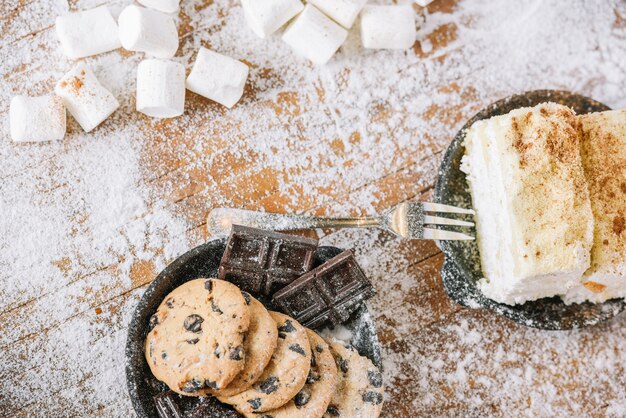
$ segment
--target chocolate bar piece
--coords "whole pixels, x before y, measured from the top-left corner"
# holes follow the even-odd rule
[[[183,415],[176,401],[176,394],[172,391],[168,391],[159,394],[153,397],[158,414],[160,418],[182,418]]]
[[[373,296],[375,292],[371,284],[356,261],[352,250],[347,250],[318,267],[307,273],[273,295],[273,300],[286,314],[291,316],[307,327],[316,328],[327,322],[338,324],[346,321],[349,317],[361,304],[365,300]]]
[[[318,240],[239,226],[234,224],[218,271],[218,278],[229,281],[246,291],[269,296],[310,270],[313,264]]]
[[[221,403],[213,397],[209,397],[202,400],[191,413],[190,418],[239,418],[243,416],[227,405]]]

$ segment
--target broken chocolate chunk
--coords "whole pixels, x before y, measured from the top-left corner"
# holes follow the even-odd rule
[[[340,413],[336,405],[329,405],[326,411],[330,416],[340,416]]]
[[[206,380],[205,381],[205,387],[212,389],[218,389],[218,385],[216,381],[212,381],[208,379]]]
[[[199,338],[192,338],[194,339],[190,339],[186,340],[187,343],[193,345],[197,344],[199,342]]]
[[[304,356],[306,356],[305,350],[298,344],[293,344],[289,346],[289,350],[293,351]]]
[[[376,405],[380,404],[383,400],[383,397],[381,393],[376,392],[372,391],[369,391],[361,396],[364,402],[372,403],[372,404]]]
[[[311,395],[311,394],[308,389],[304,388],[294,397],[294,403],[297,408],[300,408],[308,403],[310,399]]]
[[[283,326],[278,327],[278,331],[284,333],[290,333],[296,330],[296,329],[293,325],[292,321],[290,320],[286,320]]]
[[[232,349],[229,355],[229,360],[239,361],[243,360],[244,352],[244,350],[242,346],[235,347],[237,348]]]
[[[218,315],[222,315],[223,313],[223,311],[215,304],[213,300],[211,300],[211,307],[212,311],[217,313]]]
[[[261,399],[259,398],[252,398],[254,399],[249,399],[247,402],[251,405],[252,409],[259,409],[261,406]]]
[[[274,392],[278,389],[278,378],[274,376],[270,377],[264,381],[256,385],[258,389],[257,390],[261,392],[266,394],[270,394]]]
[[[368,370],[367,374],[368,378],[369,381],[372,386],[376,388],[380,388],[382,385],[382,376],[380,372],[371,370]]]
[[[204,321],[202,317],[196,314],[192,314],[185,318],[184,325],[185,330],[189,331],[190,332],[197,333],[201,332],[202,325],[201,325]]]
[[[204,381],[200,379],[193,378],[193,379],[186,382],[180,388],[182,392],[189,393],[195,392],[197,391],[204,388]]]
[[[232,282],[243,290],[252,293],[260,293],[268,297],[311,269],[317,247],[317,241],[313,239],[284,234],[235,225],[234,224],[218,271],[218,278]]]
[[[351,250],[347,250],[318,267],[310,271],[273,295],[273,301],[281,308],[282,312],[293,317],[307,327],[316,328],[328,322],[336,325],[345,321],[360,307],[363,301],[373,296],[375,292],[371,284],[357,263]]]
[[[176,401],[176,394],[172,391],[167,391],[159,394],[153,397],[153,401],[154,401],[157,412],[160,418],[182,418],[183,415]]]

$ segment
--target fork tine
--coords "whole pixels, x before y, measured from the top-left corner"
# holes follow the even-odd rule
[[[458,208],[458,207],[442,204],[427,202],[422,202],[422,206],[424,211],[433,212],[453,213],[466,214],[475,214],[475,212],[471,209]]]
[[[469,227],[474,226],[474,223],[465,221],[448,218],[442,217],[433,216],[425,215],[424,218],[424,224],[442,225],[465,226]]]
[[[461,233],[443,230],[427,228],[424,228],[423,235],[424,239],[443,240],[474,240],[474,237]]]

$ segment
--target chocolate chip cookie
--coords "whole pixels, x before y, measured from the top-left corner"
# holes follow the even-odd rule
[[[263,412],[280,407],[293,398],[305,385],[309,371],[312,355],[306,331],[297,321],[283,314],[269,311],[276,323],[279,338],[276,349],[268,365],[259,379],[247,390],[239,394],[229,397],[217,397],[220,401],[233,405],[239,412],[249,414]]]
[[[244,341],[244,350],[246,354],[246,358],[244,368],[226,388],[212,392],[213,394],[226,397],[235,395],[244,391],[250,387],[261,375],[268,364],[277,346],[278,334],[276,323],[270,314],[260,302],[245,292],[242,293],[247,303],[249,302],[250,320],[250,325]]]
[[[363,417],[374,418],[379,416],[383,407],[384,392],[382,376],[377,367],[367,358],[362,356],[352,347],[336,340],[328,340],[338,369],[339,383],[323,418],[342,417]]]
[[[193,396],[205,395],[211,390],[217,390],[225,387],[243,370],[245,362],[244,337],[248,329],[250,320],[249,308],[245,298],[237,287],[225,281],[214,279],[197,279],[188,282],[177,288],[166,297],[150,320],[150,329],[145,344],[145,355],[152,372],[157,378],[167,384],[171,390],[184,395]]]
[[[327,343],[313,331],[307,329],[307,333],[313,356],[311,362],[311,367],[305,386],[298,392],[294,398],[280,408],[272,410],[266,412],[266,415],[273,418],[317,418],[322,416],[327,409],[332,397],[335,392],[338,380],[337,369],[334,358]],[[259,418],[259,414],[244,414],[249,418]]]

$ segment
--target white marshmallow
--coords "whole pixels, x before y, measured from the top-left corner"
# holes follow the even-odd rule
[[[215,52],[201,46],[198,55],[186,82],[187,89],[221,104],[229,108],[235,105],[242,97],[249,70],[247,65],[239,61],[224,55]]]
[[[158,58],[170,58],[174,56],[178,48],[178,35],[175,22],[171,16],[157,11],[133,5],[129,5],[121,13],[118,20],[119,26],[119,36],[122,46],[129,51],[137,51],[144,52]]]
[[[56,31],[64,52],[69,57],[73,59],[81,58],[106,52],[119,48],[121,45],[118,35],[118,28],[116,23],[109,10],[106,6],[101,6],[90,10],[68,14],[64,16],[60,16],[56,18]]]
[[[138,0],[138,2],[144,6],[166,13],[173,13],[178,11],[179,7],[180,0]]]
[[[367,0],[308,0],[309,3],[317,7],[321,11],[345,28],[350,29],[358,15],[367,2]]]
[[[167,61],[155,59],[148,59],[143,61],[138,65],[137,74],[137,88],[136,105],[137,111],[141,112],[149,116],[160,118],[169,118],[179,116],[183,113],[184,109],[185,95],[185,69],[183,65],[172,61]]]
[[[434,1],[432,0],[415,0],[415,3],[422,7],[426,7],[427,6]]]
[[[416,31],[414,11],[410,5],[395,5],[389,6],[367,5],[363,10],[361,17],[361,35],[364,48],[379,49],[406,49],[411,47],[414,43],[416,39]]]
[[[308,4],[303,11],[288,27],[285,31],[282,38],[296,53],[314,62],[315,64],[322,65],[328,62],[346,39],[348,31],[333,21],[313,6]]]
[[[66,112],[64,107],[60,98],[53,96],[27,97],[29,96],[16,96],[11,100],[9,113],[10,123],[10,130],[13,141],[18,142],[33,142],[57,140],[61,139],[65,136],[66,130]]]
[[[256,35],[262,38],[269,36],[283,26],[291,19],[303,10],[304,6],[300,0],[242,0],[242,5],[245,17],[248,24]]]
[[[119,103],[111,93],[101,85],[91,70],[83,63],[79,63],[66,74],[62,79],[58,81],[55,87],[55,92],[62,100],[68,110],[86,132],[90,132],[110,115],[119,107]]]

